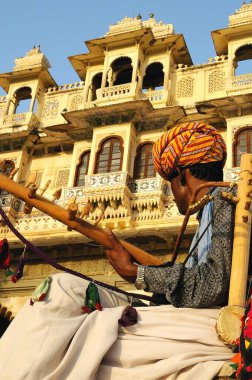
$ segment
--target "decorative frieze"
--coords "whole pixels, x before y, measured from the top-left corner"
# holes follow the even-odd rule
[[[96,189],[101,188],[113,186],[119,186],[126,185],[128,181],[128,174],[124,172],[114,172],[110,173],[106,173],[90,175],[85,176],[85,187],[94,188]]]

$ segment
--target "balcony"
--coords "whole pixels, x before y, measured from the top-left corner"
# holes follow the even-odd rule
[[[16,114],[10,115],[6,115],[3,119],[3,127],[5,127],[5,129],[10,128],[17,128],[20,130],[27,130],[32,129],[38,127],[39,123],[39,121],[35,114],[31,112],[27,112],[27,113]]]
[[[238,91],[246,89],[251,89],[252,87],[252,74],[242,74],[244,75],[235,76],[228,80],[228,90],[231,91]]]
[[[154,90],[156,91],[152,91],[144,92],[142,95],[143,97],[148,99],[155,105],[159,104],[161,103],[163,105],[167,103],[168,97],[168,91],[166,90]]]
[[[138,88],[138,84],[139,83],[135,82],[134,83],[130,83],[114,86],[103,88],[98,89],[96,93],[97,95],[97,101],[101,102],[105,102],[117,100],[119,99],[125,101],[133,100],[139,97],[140,96],[140,92]]]

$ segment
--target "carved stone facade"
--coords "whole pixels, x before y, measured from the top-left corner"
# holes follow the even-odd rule
[[[169,185],[156,174],[137,176],[136,171],[138,148],[147,143],[153,143],[176,122],[202,121],[215,126],[224,136],[228,149],[226,168],[226,180],[233,180],[240,168],[233,168],[234,141],[241,130],[252,130],[252,72],[235,75],[235,67],[239,58],[249,58],[252,33],[244,25],[252,25],[252,4],[245,4],[233,15],[227,28],[212,32],[217,55],[205,63],[194,66],[183,35],[175,33],[173,26],[156,20],[153,14],[146,22],[139,17],[131,18],[127,17],[111,26],[103,38],[89,41],[90,51],[68,58],[80,78],[79,82],[58,85],[49,72],[49,62],[39,48],[33,48],[22,58],[16,59],[13,72],[0,75],[0,85],[6,90],[6,96],[0,97],[0,159],[15,160],[15,165],[19,170],[13,179],[24,185],[36,174],[35,184],[49,201],[55,198],[55,192],[62,188],[61,197],[54,202],[65,208],[74,200],[84,220],[104,228],[112,228],[117,236],[131,241],[165,260],[169,258],[183,219],[176,208]],[[66,226],[35,209],[29,215],[25,214],[23,202],[1,190],[0,195],[0,205],[6,212],[18,230],[34,243],[66,266],[112,284],[117,284],[124,288],[130,288],[114,271],[105,259],[102,247],[73,231],[69,231]],[[56,271],[28,253],[24,278],[15,285],[2,275],[0,279],[0,303],[14,314],[40,281]],[[22,245],[6,226],[0,225],[1,236],[9,240],[12,252],[13,268],[22,250]],[[192,216],[184,240],[182,254],[186,252],[197,223]],[[114,151],[109,143],[103,153],[103,161],[98,171],[97,161],[101,151],[101,144],[112,140],[119,142]],[[21,114],[17,112],[17,103],[24,98],[30,99],[29,109]]]

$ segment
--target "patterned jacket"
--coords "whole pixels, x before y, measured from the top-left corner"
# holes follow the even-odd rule
[[[222,305],[227,302],[230,276],[231,266],[234,219],[234,214],[235,208],[233,204],[221,198],[221,193],[225,189],[219,188],[213,200],[213,215],[218,211],[212,222],[212,234],[211,245],[206,257],[206,263],[197,264],[197,247],[194,254],[195,262],[192,268],[186,268],[182,263],[178,263],[171,267],[145,267],[145,281],[148,286],[148,291],[160,294],[165,296],[167,301],[176,307],[191,307],[193,308],[208,307],[216,305]],[[200,223],[201,213],[198,217]]]

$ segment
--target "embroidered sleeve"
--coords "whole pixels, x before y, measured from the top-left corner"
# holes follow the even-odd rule
[[[211,246],[207,255],[206,263],[197,264],[190,268],[185,268],[183,264],[179,263],[171,267],[145,267],[145,280],[148,286],[150,292],[164,294],[169,303],[177,307],[193,307],[198,308],[224,304],[227,300],[231,267],[231,263],[233,236],[234,206],[228,202],[222,200],[219,193],[214,200],[214,215],[219,208],[219,210],[212,223],[212,237]]]

